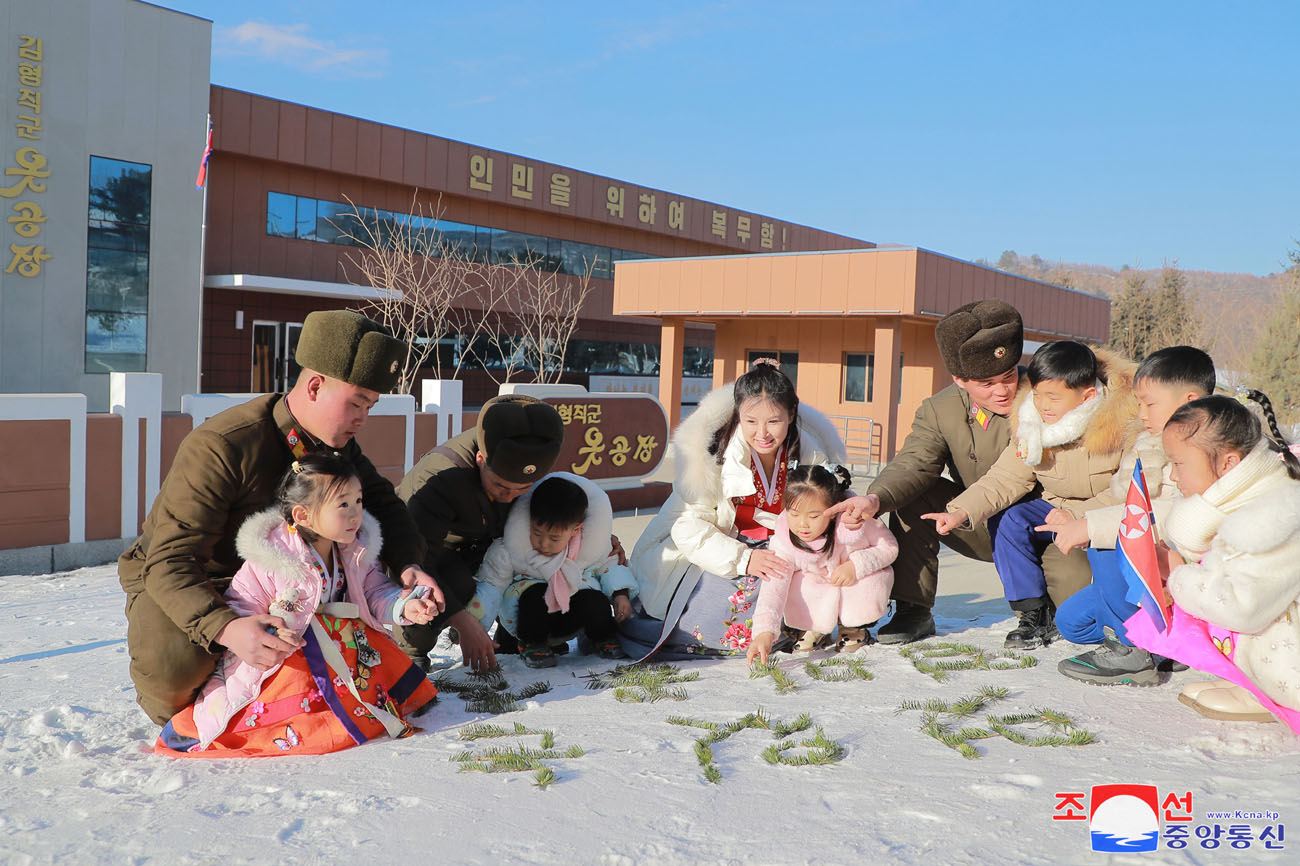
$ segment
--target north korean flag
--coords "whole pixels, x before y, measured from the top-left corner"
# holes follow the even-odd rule
[[[196,179],[196,188],[203,189],[205,185],[210,157],[212,152],[213,130],[210,117],[207,126],[207,134],[205,147]]]
[[[1120,569],[1128,584],[1126,600],[1139,605],[1148,613],[1157,630],[1163,633],[1167,628],[1171,612],[1164,604],[1165,594],[1159,568],[1153,525],[1154,521],[1149,493],[1142,472],[1142,464],[1138,458],[1125,502],[1125,515],[1121,523],[1117,539]]]

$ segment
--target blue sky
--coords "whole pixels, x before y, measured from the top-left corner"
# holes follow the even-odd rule
[[[160,0],[161,4],[214,21],[213,83],[389,123],[696,197],[881,243],[914,244],[959,257],[996,259],[1006,248],[1052,260],[1153,268],[1175,259],[1181,268],[1268,274],[1282,269],[1287,250],[1300,235],[1296,33],[1300,33],[1300,3],[1116,2],[768,2],[668,3],[584,2],[449,3],[442,0],[261,0]]]

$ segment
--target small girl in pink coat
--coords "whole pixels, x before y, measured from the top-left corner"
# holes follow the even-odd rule
[[[432,702],[438,691],[387,634],[389,623],[427,623],[438,611],[425,586],[406,591],[386,575],[378,558],[382,542],[377,521],[363,510],[361,480],[354,466],[337,454],[308,454],[294,461],[278,487],[275,505],[249,517],[238,532],[237,549],[245,561],[224,596],[240,616],[266,614],[280,639],[299,648],[279,663],[264,669],[227,650],[195,703],[177,713],[165,726],[154,748],[157,753],[183,757],[244,757],[333,752],[383,736],[403,737],[420,730],[405,720]]]
[[[787,476],[784,512],[779,516],[768,549],[794,565],[792,576],[763,582],[752,623],[753,638],[747,651],[747,660],[766,662],[783,620],[791,627],[805,632],[794,651],[808,651],[840,625],[840,651],[853,651],[874,641],[866,629],[886,611],[894,579],[891,564],[898,555],[898,544],[881,521],[869,517],[857,531],[841,527],[827,510],[849,496],[850,475],[843,466],[802,464],[790,470]]]

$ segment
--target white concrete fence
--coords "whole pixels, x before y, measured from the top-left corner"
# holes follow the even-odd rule
[[[162,405],[162,373],[110,373],[110,412],[122,418],[121,493],[121,539],[87,543],[86,534],[86,461],[87,397],[83,394],[0,394],[0,421],[14,420],[27,421],[64,420],[70,423],[68,525],[68,544],[0,551],[0,574],[26,572],[46,561],[50,571],[103,561],[103,544],[121,546],[122,539],[134,539],[140,519],[141,478],[143,474],[143,506],[146,514],[160,488]],[[436,444],[462,432],[463,390],[461,381],[424,381],[421,397],[423,414],[437,415]],[[405,443],[402,471],[409,471],[415,460],[415,433],[416,399],[410,395],[382,395],[370,414],[405,417]],[[192,417],[192,429],[218,413],[262,394],[194,394],[182,396],[180,411]],[[140,465],[140,421],[144,420],[144,471]]]

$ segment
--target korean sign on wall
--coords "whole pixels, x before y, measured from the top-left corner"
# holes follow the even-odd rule
[[[564,444],[554,467],[556,471],[567,471],[595,480],[619,478],[628,479],[644,476],[654,471],[662,460],[669,433],[664,410],[654,398],[638,394],[549,397],[545,400],[557,409],[565,426]]]
[[[17,34],[16,87],[8,96],[17,109],[14,115],[17,147],[6,155],[6,166],[0,181],[0,206],[7,206],[6,224],[14,235],[8,246],[3,273],[28,278],[39,277],[44,263],[53,257],[40,236],[48,218],[44,210],[46,183],[51,174],[47,157],[43,151],[43,85],[45,69],[43,40],[35,35]]]

